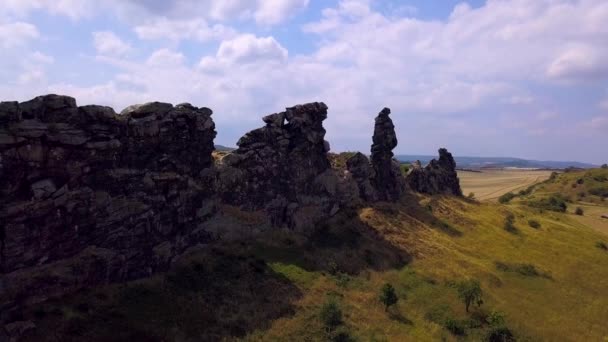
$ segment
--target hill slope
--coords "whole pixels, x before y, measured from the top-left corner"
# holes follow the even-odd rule
[[[599,341],[608,337],[608,328],[605,323],[608,312],[608,237],[587,226],[573,214],[548,211],[529,206],[527,200],[553,195],[552,191],[564,191],[578,175],[564,174],[544,183],[526,197],[512,201],[509,205],[482,203],[447,197],[415,196],[396,204],[382,204],[337,216],[310,238],[287,232],[270,232],[255,239],[247,239],[191,253],[166,275],[124,285],[109,286],[44,304],[24,313],[24,318],[33,320],[41,332],[55,330],[57,337],[42,333],[30,333],[29,340],[102,340],[204,340],[287,341],[300,340],[319,341],[346,336],[361,341],[387,341],[484,340],[492,332],[509,331],[519,340]],[[479,279],[483,293],[483,304],[467,313],[458,296],[457,284],[466,279]],[[342,325],[329,332],[320,319],[322,306],[329,301],[335,301],[342,312]],[[399,300],[396,306],[386,311],[378,299],[380,288],[387,282],[394,286]],[[582,177],[593,177],[605,171],[595,171]],[[590,203],[600,206],[602,202],[594,197]],[[233,219],[248,221],[233,213]],[[596,187],[590,179],[584,183]]]

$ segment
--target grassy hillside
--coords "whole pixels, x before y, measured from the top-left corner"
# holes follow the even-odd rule
[[[560,174],[507,204],[481,203],[455,198],[421,196],[411,197],[398,204],[383,204],[339,215],[309,238],[286,232],[273,232],[256,239],[230,243],[189,253],[169,274],[142,281],[90,290],[29,309],[21,318],[34,320],[38,327],[37,332],[29,336],[30,341],[109,340],[191,341],[204,340],[280,341],[477,341],[487,339],[490,333],[510,331],[515,339],[522,341],[602,341],[608,338],[608,236],[586,225],[569,207],[580,206],[606,208],[599,196],[587,195],[580,199],[578,193],[607,185],[601,178],[607,170],[594,170],[586,172]],[[482,292],[482,306],[473,305],[468,313],[459,297],[459,283],[469,279],[479,280]],[[531,206],[527,203],[557,195],[572,196],[565,214]],[[380,290],[385,283],[393,284],[399,301],[386,311],[379,300]],[[332,305],[342,312],[330,330],[323,322]],[[573,187],[580,177],[584,182]]]

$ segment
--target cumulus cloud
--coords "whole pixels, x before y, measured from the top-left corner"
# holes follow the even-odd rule
[[[164,48],[154,52],[151,56],[147,59],[146,64],[153,67],[174,67],[182,65],[185,60],[185,56],[181,53]]]
[[[21,22],[0,23],[0,47],[4,49],[9,49],[18,46],[24,45],[31,40],[38,38],[40,35],[38,29],[33,25],[29,23]]]
[[[221,43],[217,52],[217,60],[228,63],[249,63],[260,62],[277,61],[281,62],[286,60],[288,56],[288,51],[272,37],[257,37],[251,34],[244,34],[233,39],[224,41]]]
[[[606,78],[608,75],[608,55],[602,57],[602,52],[595,48],[588,46],[578,46],[569,49],[560,54],[549,66],[547,70],[548,76],[555,79],[572,80],[582,80],[600,78]]]
[[[292,14],[297,12],[308,6],[309,0],[263,0],[258,2],[258,7],[255,12],[254,15],[256,22],[266,25],[272,25],[280,23],[284,21],[292,15]]]
[[[148,40],[161,39],[167,39],[172,41],[189,40],[204,42],[212,40],[220,40],[232,37],[236,35],[236,30],[228,26],[217,24],[210,25],[203,19],[177,20],[169,20],[166,18],[158,18],[144,24],[136,26],[135,31],[139,38]]]
[[[2,8],[0,8],[0,14],[2,12],[20,16],[26,15],[30,12],[36,10],[45,10],[54,15],[64,15],[73,19],[77,19],[90,16],[94,13],[94,9],[97,3],[92,0],[3,0],[2,4]]]
[[[99,32],[93,32],[93,37],[95,49],[96,49],[98,54],[104,55],[115,56],[123,56],[129,53],[133,49],[129,44],[125,43],[122,39],[112,32],[108,31],[101,31]]]

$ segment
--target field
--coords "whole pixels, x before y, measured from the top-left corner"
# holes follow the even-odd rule
[[[598,214],[608,207],[600,195],[608,181],[608,170],[594,170],[561,174],[535,186],[531,192],[516,197],[508,204],[438,196],[411,195],[400,203],[377,205],[339,214],[313,235],[305,237],[287,231],[266,233],[259,237],[193,252],[167,274],[144,280],[85,291],[69,298],[47,302],[24,313],[24,317],[34,321],[42,334],[29,336],[25,341],[194,341],[198,340],[243,341],[515,341],[507,337],[509,333],[518,341],[606,341],[608,337],[608,237],[587,220],[598,220]],[[483,303],[467,312],[458,294],[458,284],[468,279],[478,280],[481,284]],[[323,307],[330,301],[336,303],[342,314],[337,327],[330,330],[320,318]],[[536,201],[562,195],[568,200],[565,213],[531,206]],[[393,284],[399,301],[387,311],[379,301],[380,290],[385,283]],[[586,209],[583,217],[572,213],[578,205]],[[503,333],[498,339],[491,333]],[[503,188],[517,189],[520,185]]]
[[[531,185],[545,180],[549,178],[551,171],[541,170],[485,170],[481,172],[458,171],[458,174],[464,194],[467,195],[471,193],[475,193],[475,198],[482,201],[491,200],[495,200],[502,195],[509,192],[516,192],[525,189]]]

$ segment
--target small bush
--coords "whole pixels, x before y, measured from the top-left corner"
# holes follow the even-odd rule
[[[498,198],[499,203],[504,204],[505,204],[509,203],[512,199],[516,197],[516,195],[511,192],[504,194]]]
[[[526,203],[532,207],[537,208],[541,210],[546,210],[560,212],[566,212],[567,208],[566,199],[559,195],[554,195],[550,197],[537,200],[531,200]]]
[[[524,276],[532,277],[536,277],[541,275],[541,273],[537,270],[535,266],[531,264],[520,264],[516,266],[515,271],[519,273]]]
[[[381,303],[385,305],[385,311],[388,311],[388,308],[398,302],[398,298],[392,285],[388,283],[386,283],[382,288],[380,294],[379,299]]]
[[[468,195],[468,199],[472,199],[471,200],[475,199],[475,194],[474,192],[470,192]]]
[[[487,334],[485,340],[489,342],[511,342],[516,340],[515,337],[511,331],[507,327],[503,326],[499,326],[491,329]]]
[[[596,247],[600,249],[608,251],[608,246],[605,242],[601,241],[597,241],[599,242],[596,242]]]
[[[328,331],[332,331],[337,327],[342,324],[342,312],[338,305],[336,301],[332,299],[327,302],[322,306],[320,314],[320,318],[323,324]]]
[[[487,316],[486,321],[490,326],[503,326],[505,323],[505,317],[504,313],[497,311],[493,311]]]
[[[585,215],[584,214],[584,210],[580,207],[577,207],[575,211],[575,214],[581,216]]]
[[[541,226],[540,222],[536,221],[538,220],[530,219],[528,222],[529,226],[536,229],[539,229]]]
[[[579,178],[578,180],[577,178],[576,184],[582,185],[583,183],[584,185],[584,180],[583,178]]]
[[[346,327],[341,327],[337,329],[336,330],[332,335],[331,333],[330,340],[333,342],[351,342],[355,341]]]
[[[476,304],[480,307],[483,303],[482,296],[482,291],[479,280],[473,279],[469,280],[463,281],[457,285],[458,295],[459,297],[465,305],[466,311],[469,312],[469,308],[471,304]]]
[[[463,321],[456,320],[451,318],[450,318],[446,320],[444,325],[446,329],[452,333],[453,334],[459,336],[461,336],[465,334],[465,325]]]
[[[599,186],[597,187],[596,187],[589,189],[589,193],[592,195],[604,198],[608,198],[608,187],[604,186]]]
[[[512,213],[508,213],[506,217],[505,218],[504,229],[509,232],[512,233],[517,233],[517,229],[514,224],[515,218],[515,217]]]

